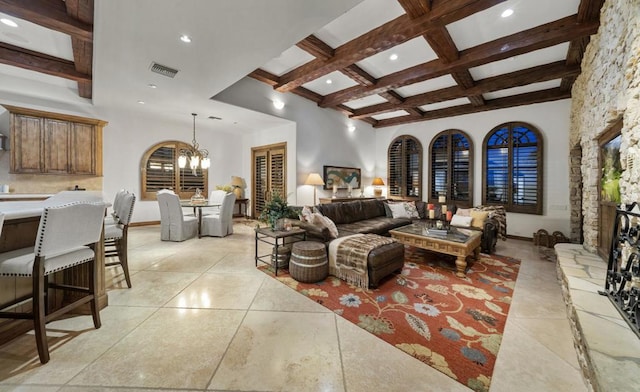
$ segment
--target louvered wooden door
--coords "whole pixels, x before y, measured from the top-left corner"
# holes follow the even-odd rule
[[[266,203],[270,199],[272,194],[277,193],[286,199],[286,143],[281,143],[272,145],[257,147],[252,149],[252,167],[253,171],[252,176],[252,217],[257,218],[263,210]]]

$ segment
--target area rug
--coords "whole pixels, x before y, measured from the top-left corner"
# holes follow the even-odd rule
[[[509,257],[481,254],[478,261],[470,262],[466,278],[456,278],[454,258],[412,247],[405,247],[405,263],[402,272],[383,280],[377,289],[365,290],[348,284],[332,276],[319,283],[303,283],[295,281],[286,271],[280,270],[276,279],[324,306],[383,340],[476,391],[488,391],[521,261]],[[268,266],[261,266],[261,270],[274,278],[272,269]]]

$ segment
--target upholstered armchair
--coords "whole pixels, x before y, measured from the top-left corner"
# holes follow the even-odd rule
[[[218,213],[202,216],[202,234],[209,236],[224,237],[233,233],[233,213],[236,197],[234,193],[225,193]]]
[[[157,193],[157,198],[159,205],[161,220],[161,240],[166,241],[182,241],[196,236],[198,229],[198,218],[194,216],[185,216],[181,207],[179,198],[176,194],[169,190],[162,190]]]

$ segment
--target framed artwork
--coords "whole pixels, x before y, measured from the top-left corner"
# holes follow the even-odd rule
[[[332,189],[335,184],[338,189],[347,189],[350,184],[353,189],[359,189],[361,186],[361,172],[360,168],[356,168],[333,166],[323,166],[323,179],[325,183],[324,188],[326,190]]]

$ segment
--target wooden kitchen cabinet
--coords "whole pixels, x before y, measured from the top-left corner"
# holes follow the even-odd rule
[[[101,120],[40,111],[4,105],[11,114],[11,173],[92,175],[97,176],[102,175],[102,129],[108,123]]]

